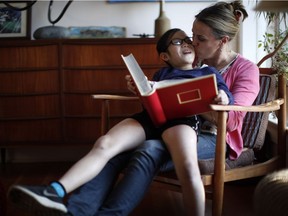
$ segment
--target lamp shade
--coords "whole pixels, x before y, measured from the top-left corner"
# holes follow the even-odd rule
[[[272,1],[274,0],[269,1],[265,1],[261,0],[263,1],[258,2],[254,10],[259,11],[276,12],[288,12],[288,1]]]

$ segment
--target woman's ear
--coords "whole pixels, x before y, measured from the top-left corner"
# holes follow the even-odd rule
[[[225,36],[221,39],[221,43],[224,44],[228,43],[229,41],[229,36]]]
[[[219,49],[222,50],[224,45],[228,43],[229,41],[229,36],[226,36],[222,37],[222,38],[219,43]]]
[[[160,57],[164,62],[165,60],[165,62],[169,60],[169,57],[167,53],[166,52],[162,52],[161,54],[160,52]]]

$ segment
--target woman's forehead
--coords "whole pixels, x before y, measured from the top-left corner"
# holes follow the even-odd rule
[[[192,31],[193,35],[197,35],[208,36],[206,37],[210,36],[213,36],[212,29],[204,23],[199,21],[195,21],[193,24]]]

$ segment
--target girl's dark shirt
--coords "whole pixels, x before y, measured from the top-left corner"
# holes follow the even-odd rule
[[[218,90],[224,90],[227,95],[229,99],[229,104],[234,104],[234,99],[232,95],[222,77],[217,70],[213,67],[207,67],[204,67],[187,70],[182,70],[170,67],[166,67],[162,68],[157,72],[155,73],[153,77],[153,81],[157,81],[175,79],[189,79],[207,75],[214,74],[216,75],[217,86]]]

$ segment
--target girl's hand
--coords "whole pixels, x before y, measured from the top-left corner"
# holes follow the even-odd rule
[[[127,82],[127,86],[128,90],[132,92],[133,94],[137,95],[137,90],[134,82],[131,76],[132,75],[126,75],[125,78]]]
[[[229,104],[229,99],[227,95],[224,90],[219,90],[218,94],[215,99],[214,98],[215,103],[223,105],[225,105]]]

